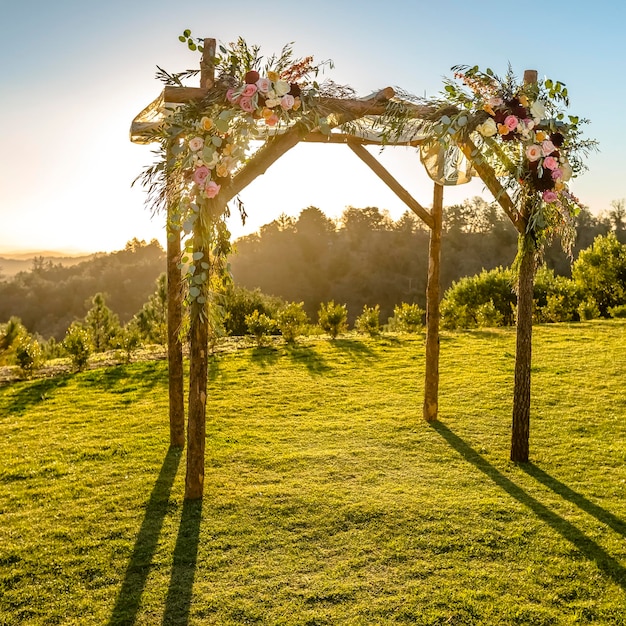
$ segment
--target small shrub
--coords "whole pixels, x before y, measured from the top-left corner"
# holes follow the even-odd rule
[[[137,350],[142,344],[141,334],[137,325],[133,323],[129,323],[124,327],[119,330],[114,342],[115,348],[122,352],[123,358],[126,363],[130,363],[133,352]]]
[[[357,331],[363,334],[368,334],[372,337],[376,336],[380,334],[380,308],[379,304],[374,307],[369,307],[365,305],[362,313],[355,321],[355,327]]]
[[[477,310],[476,317],[478,327],[487,328],[492,328],[502,326],[504,321],[504,317],[501,312],[497,310],[492,300],[479,306]]]
[[[16,363],[25,374],[30,374],[44,363],[42,347],[37,340],[32,338],[26,338],[18,343],[15,354]]]
[[[499,267],[488,271],[484,270],[478,275],[464,277],[454,283],[446,292],[440,306],[442,325],[445,329],[466,328],[474,328],[481,325],[502,325],[512,325],[514,321],[514,311],[516,304],[516,297],[513,290],[514,278],[512,270]]]
[[[330,335],[333,340],[341,333],[346,331],[348,326],[347,322],[348,314],[346,305],[335,304],[332,300],[325,304],[321,304],[318,314],[318,323],[324,332]]]
[[[283,306],[277,313],[277,325],[283,337],[287,343],[294,343],[298,336],[304,334],[309,323],[309,319],[304,309],[304,302],[297,303],[292,302]]]
[[[415,333],[420,332],[424,325],[424,318],[425,312],[416,304],[402,303],[394,307],[394,315],[390,322],[393,329],[400,332]]]
[[[600,316],[600,311],[598,306],[596,302],[592,297],[588,297],[588,298],[580,303],[577,309],[578,316],[581,321],[596,319]],[[626,307],[624,307],[625,311],[626,313]]]
[[[607,310],[611,318],[626,318],[626,304],[623,305],[618,305],[610,307],[609,306]]]
[[[63,346],[67,354],[70,356],[73,366],[79,371],[83,370],[87,364],[91,351],[91,344],[89,334],[79,323],[73,323],[68,329],[65,337],[63,341]]]
[[[254,336],[259,347],[265,343],[267,338],[277,327],[277,322],[267,315],[256,310],[255,309],[252,313],[245,316],[245,320],[249,333]]]

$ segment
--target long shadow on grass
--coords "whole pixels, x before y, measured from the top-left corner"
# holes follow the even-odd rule
[[[321,355],[317,353],[313,347],[308,345],[288,344],[286,347],[286,353],[294,363],[304,365],[311,374],[321,375],[328,372],[332,369],[326,362]]]
[[[361,360],[374,358],[376,355],[374,351],[367,345],[363,342],[359,340],[350,338],[352,339],[339,339],[331,340],[330,344],[336,349],[349,355],[355,360]]]
[[[62,376],[46,379],[42,379],[20,386],[22,387],[10,397],[7,407],[6,415],[14,413],[19,414],[23,413],[31,407],[47,400],[48,394],[67,385],[69,376]]]
[[[566,485],[550,475],[532,463],[521,465],[521,469],[562,497],[577,506],[582,510],[594,517],[602,523],[607,525],[617,533],[626,537],[626,522],[622,520],[610,512],[592,502]]]
[[[145,393],[152,391],[156,386],[166,384],[167,378],[167,370],[162,361],[143,362],[140,372],[134,365],[123,364],[93,369],[83,374],[81,382],[85,385],[119,393],[126,393],[130,391],[139,391]]]
[[[202,509],[202,501],[196,501],[184,500],[182,514],[173,559],[173,565],[162,623],[164,626],[188,624],[192,597],[192,590],[196,567]]]
[[[182,450],[177,448],[170,448],[165,458],[158,477],[147,504],[143,521],[135,542],[132,554],[108,625],[112,626],[131,625],[135,622],[140,604],[142,594],[148,577],[164,519],[168,509],[169,497],[182,455]]]
[[[608,554],[574,525],[552,511],[505,476],[479,454],[461,438],[440,422],[436,422],[431,425],[465,460],[472,464],[512,497],[531,510],[536,516],[555,530],[565,539],[570,542],[588,559],[594,561],[599,569],[626,591],[626,568]]]

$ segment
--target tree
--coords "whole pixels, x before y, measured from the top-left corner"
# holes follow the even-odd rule
[[[336,339],[339,334],[347,330],[347,325],[348,313],[346,305],[336,304],[332,301],[321,304],[318,314],[318,322],[323,331],[329,334],[332,339]]]
[[[95,352],[102,352],[108,349],[115,347],[114,340],[120,331],[120,325],[118,316],[106,305],[104,293],[97,293],[92,300],[92,307],[88,312],[84,319],[84,325],[89,335],[91,343]]]
[[[166,274],[162,273],[156,281],[156,290],[149,298],[142,308],[135,316],[135,322],[141,337],[145,339],[147,342],[162,345],[167,345],[167,319],[168,303],[167,280]]]
[[[581,251],[572,268],[572,277],[582,290],[584,294],[593,298],[597,304],[602,316],[608,316],[609,307],[624,304],[626,300],[626,245],[620,243],[615,233],[611,232],[607,236],[597,236],[590,248]]]

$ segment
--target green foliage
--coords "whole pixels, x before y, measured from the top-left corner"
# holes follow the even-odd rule
[[[373,337],[380,334],[380,306],[378,305],[371,307],[364,305],[363,310],[360,316],[355,319],[355,327],[359,333],[366,334]]]
[[[168,305],[167,282],[166,274],[162,273],[156,281],[156,290],[149,298],[142,308],[134,317],[135,324],[141,338],[148,343],[163,345],[167,345],[168,333],[167,335],[168,323],[167,319],[168,311]]]
[[[330,302],[321,304],[318,312],[318,324],[325,333],[329,334],[332,339],[336,339],[339,334],[347,331],[348,323],[348,313],[346,305],[336,304],[332,299]]]
[[[595,319],[600,317],[600,312],[596,302],[593,298],[589,297],[578,304],[577,313],[580,321],[585,321]]]
[[[572,321],[578,319],[578,309],[582,299],[582,295],[578,286],[570,279],[560,276],[556,276],[552,270],[543,266],[538,270],[535,278],[533,295],[534,303],[534,320],[538,322],[549,323]]]
[[[417,333],[421,331],[424,326],[424,321],[425,311],[416,304],[403,302],[399,305],[396,305],[394,309],[394,315],[389,321],[390,330],[407,333]]]
[[[224,324],[225,330],[227,335],[236,336],[244,336],[248,331],[248,327],[246,321],[246,317],[255,311],[275,319],[276,313],[283,303],[280,299],[262,293],[260,289],[249,290],[243,287],[235,285],[231,285],[227,291],[224,298],[224,307],[225,311]]]
[[[44,356],[42,348],[39,342],[32,337],[28,337],[19,341],[16,347],[15,354],[15,359],[17,364],[24,373],[31,374],[35,370],[41,367],[44,361]]]
[[[92,347],[95,352],[103,352],[116,346],[116,337],[120,333],[121,329],[118,316],[106,305],[105,296],[101,293],[97,293],[92,300],[92,306],[85,317],[83,324],[89,335]]]
[[[79,323],[73,323],[68,329],[65,337],[63,341],[63,347],[71,359],[73,366],[79,371],[83,370],[87,364],[92,350],[90,336],[86,329]]]
[[[113,347],[121,351],[125,362],[128,363],[131,361],[133,353],[142,345],[142,339],[141,334],[136,324],[130,321],[130,323],[119,329],[112,343]]]
[[[11,363],[14,359],[17,347],[28,338],[28,332],[18,317],[12,316],[7,323],[0,325],[0,364],[5,363]]]
[[[609,315],[608,308],[626,303],[626,245],[620,243],[615,234],[611,232],[607,236],[597,236],[591,247],[585,250],[581,251],[572,268],[572,277],[585,296],[590,296],[597,302],[601,315],[605,317]]]
[[[626,304],[622,305],[618,305],[608,308],[608,312],[611,318],[626,318]]]
[[[246,315],[245,319],[248,330],[255,338],[258,346],[262,346],[266,341],[268,336],[272,334],[277,327],[277,322],[265,314],[255,310],[252,314]]]
[[[516,298],[513,291],[514,279],[512,270],[499,267],[489,271],[484,270],[478,275],[465,277],[456,282],[445,292],[444,297],[440,305],[441,318],[443,327],[448,329],[461,328],[471,328],[483,325],[490,325],[496,321],[503,325],[510,325],[514,323],[514,309],[516,305]]]
[[[277,313],[277,325],[283,337],[287,343],[294,343],[299,336],[305,333],[310,320],[304,310],[304,302],[291,302],[284,305]]]

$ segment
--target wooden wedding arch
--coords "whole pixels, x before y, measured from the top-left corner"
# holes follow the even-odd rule
[[[338,143],[347,145],[429,228],[430,233],[426,304],[426,353],[423,416],[426,421],[436,421],[438,414],[439,360],[439,309],[440,287],[439,283],[442,227],[443,189],[447,182],[443,171],[449,168],[444,149],[434,156],[431,147],[422,146],[424,139],[413,138],[409,141],[387,138],[384,142],[378,134],[338,132],[342,125],[355,120],[384,116],[396,93],[389,87],[363,99],[339,98],[320,98],[319,109],[331,117],[334,131],[329,134],[313,131],[300,124],[289,127],[285,132],[268,136],[264,143],[232,177],[219,193],[219,203],[223,208],[282,156],[300,142]],[[534,251],[526,250],[521,256],[518,290],[517,343],[514,390],[511,460],[528,461],[530,409],[530,377],[534,264]],[[192,318],[190,332],[190,373],[188,405],[186,498],[197,499],[203,496],[208,355],[208,324],[206,320]],[[170,441],[172,446],[185,446],[185,420],[182,343],[179,334],[182,320],[181,233],[172,229],[168,215],[167,261],[168,305],[168,346]],[[216,39],[205,39],[200,68],[200,87],[165,87],[159,96],[133,119],[130,132],[131,141],[144,144],[155,141],[154,129],[166,123],[165,108],[202,100],[214,89]],[[426,209],[399,183],[364,146],[383,144],[393,146],[413,146],[422,150],[422,160],[433,182],[433,200],[431,210]],[[468,138],[456,143],[473,172],[479,176],[523,238],[530,218],[528,206],[517,207],[499,181],[493,169],[484,159],[475,157],[481,153]],[[433,115],[433,107],[404,103],[411,116],[418,119]],[[537,81],[537,72],[530,70],[523,76],[526,82]],[[193,250],[204,254],[203,242],[198,240]],[[168,213],[176,208],[168,205]],[[453,184],[460,181],[456,175]]]

